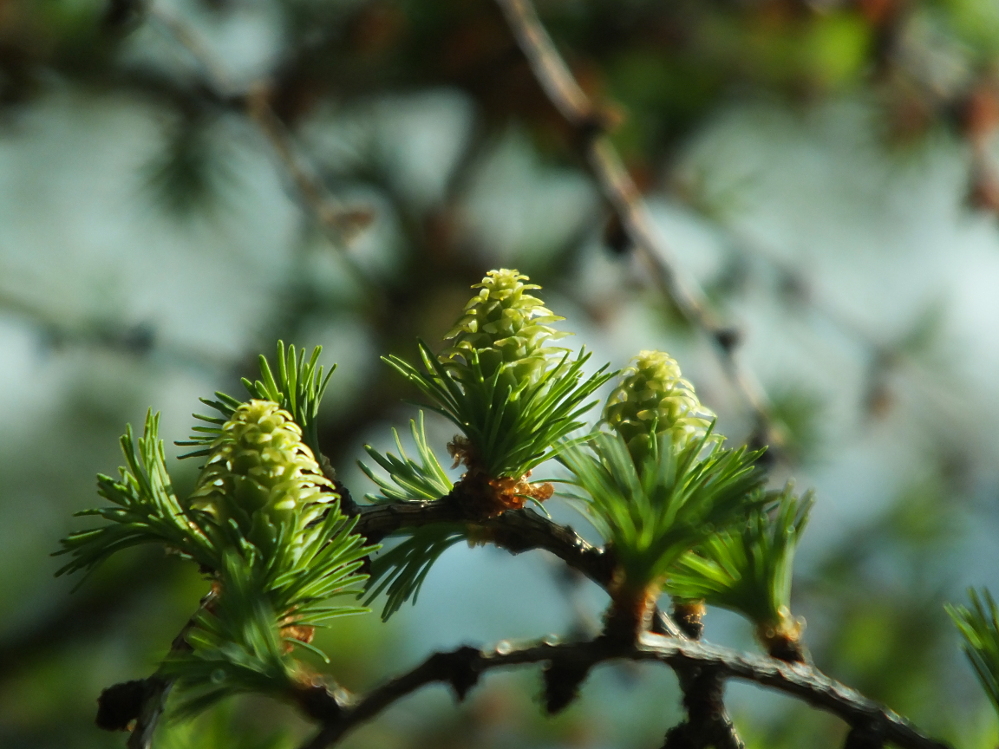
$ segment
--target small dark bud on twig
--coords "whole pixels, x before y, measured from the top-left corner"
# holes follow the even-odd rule
[[[601,106],[591,104],[588,112],[576,122],[577,135],[583,144],[588,144],[593,140],[617,129],[625,119],[625,114],[619,106],[608,104]]]
[[[781,640],[773,642],[768,651],[772,657],[789,663],[809,663],[808,653],[803,645],[800,641],[786,640]]]
[[[472,687],[476,685],[480,673],[478,665],[481,654],[478,649],[470,646],[464,646],[456,651],[445,654],[437,654],[433,659],[437,662],[433,664],[442,671],[441,679],[448,682],[452,687],[458,700],[463,701]]]
[[[703,618],[706,612],[706,608],[703,601],[673,601],[672,619],[688,638],[696,640],[700,639],[704,629]]]
[[[95,722],[100,729],[111,731],[124,731],[129,730],[129,724],[138,718],[148,693],[149,686],[146,680],[135,680],[116,684],[102,691],[98,701],[98,710]]]
[[[864,725],[854,725],[848,734],[844,745],[844,749],[882,749],[885,743],[882,728],[879,724],[873,723]]]
[[[634,249],[634,245],[621,220],[619,214],[612,213],[604,229],[603,236],[603,241],[612,254],[622,256],[626,255]]]
[[[714,337],[716,342],[722,350],[729,354],[742,342],[743,337],[741,331],[732,327],[725,327],[714,330]]]
[[[697,741],[696,732],[686,720],[668,730],[666,735],[662,749],[697,749],[702,745]]]
[[[146,10],[143,0],[109,0],[102,18],[102,26],[107,31],[118,31],[139,21]]]
[[[304,685],[297,689],[294,696],[295,702],[305,715],[317,721],[325,723],[334,723],[341,715],[343,710],[330,690],[324,684],[316,683],[308,685]]]
[[[550,714],[555,714],[566,708],[578,697],[579,688],[590,670],[590,664],[575,661],[553,660],[543,669],[543,676],[545,689],[544,694],[545,709]]]

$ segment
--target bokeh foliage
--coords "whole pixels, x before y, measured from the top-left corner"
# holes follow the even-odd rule
[[[144,3],[127,0],[8,0],[0,4],[0,143],[17,185],[3,185],[0,237],[0,308],[13,413],[2,443],[0,609],[11,613],[0,630],[0,745],[16,747],[102,747],[122,743],[91,728],[93,700],[104,685],[145,673],[161,654],[148,653],[148,642],[169,642],[196,606],[204,584],[170,559],[136,552],[98,572],[71,598],[49,578],[58,563],[45,559],[70,512],[94,505],[93,471],[113,472],[120,427],[168,397],[184,415],[204,392],[234,392],[272,340],[328,343],[341,367],[330,414],[308,430],[358,496],[376,489],[350,468],[367,441],[385,454],[387,429],[414,416],[396,405],[413,394],[376,356],[383,352],[409,357],[414,339],[441,340],[471,285],[489,268],[513,262],[588,318],[587,344],[624,359],[640,347],[698,350],[692,332],[641,279],[579,164],[573,136],[535,83],[493,3],[481,0],[202,0]],[[962,153],[946,186],[963,222],[999,210],[999,191],[988,146],[999,120],[999,13],[989,0],[700,1],[538,2],[547,25],[586,90],[621,116],[612,138],[641,186],[719,241],[734,260],[702,274],[716,307],[757,321],[766,304],[815,326],[811,352],[823,363],[786,379],[766,370],[782,438],[768,453],[796,471],[805,460],[824,483],[809,533],[828,528],[826,542],[800,554],[807,575],[795,587],[815,660],[826,669],[941,734],[968,739],[988,709],[961,657],[941,600],[962,601],[966,585],[995,584],[994,550],[981,536],[994,520],[995,483],[979,433],[963,427],[967,405],[953,406],[960,385],[928,337],[898,334],[921,317],[859,324],[839,311],[855,302],[846,288],[815,286],[809,272],[748,247],[738,221],[744,185],[689,168],[688,153],[732,108],[763,105],[798,122],[843,101],[864,106],[859,124],[882,159]],[[654,742],[669,723],[658,711],[673,698],[663,683],[652,707],[627,671],[607,675],[592,697],[552,725],[537,717],[526,682],[501,681],[460,714],[436,702],[414,731],[403,717],[357,735],[354,746],[415,746],[473,741],[478,746]],[[10,228],[24,212],[37,235],[63,219],[19,184],[71,175],[79,152],[106,126],[124,145],[144,127],[143,147],[86,168],[83,189],[58,197],[56,207],[85,200],[106,173],[123,173],[141,196],[104,201],[105,215],[67,229],[63,257],[46,238],[42,253]],[[407,638],[413,652],[429,643],[405,632],[439,602],[428,589],[412,615],[360,632],[354,620],[335,625],[355,646],[335,653],[331,669],[371,682],[414,655],[390,640]],[[855,471],[857,450],[919,441],[926,460],[863,463],[881,503],[879,512],[841,513],[829,471]],[[776,705],[744,719],[761,746],[833,745],[828,719]],[[261,95],[293,146],[293,161],[320,181],[340,232],[332,245],[253,106]],[[120,266],[93,247],[123,240],[150,279],[179,264],[185,285],[137,288],[155,303],[112,292]],[[737,440],[756,434],[705,354],[694,367],[701,395]],[[405,160],[407,138],[435,130],[471,111],[449,157],[423,172]],[[263,746],[278,718],[257,703],[236,703],[225,731],[241,746]],[[283,187],[293,198],[291,227],[270,254],[252,250],[238,226],[256,213],[277,225]],[[79,136],[57,152],[68,165],[45,160],[24,139],[53,125]],[[387,121],[419,118],[399,103],[444,91],[425,123],[393,131]],[[596,707],[619,691],[639,704],[611,732]],[[839,390],[821,378],[830,349],[850,347]],[[600,607],[584,587],[570,585],[567,610],[580,609],[579,626]],[[226,80],[200,62],[170,21],[191,30]],[[809,247],[816,231],[805,214],[788,243]],[[772,324],[762,350],[783,351],[785,329]],[[121,239],[116,228],[135,220],[133,198],[145,204],[138,230]],[[124,107],[133,119],[101,120],[84,113]],[[178,496],[192,491],[194,465],[176,475]],[[841,260],[877,275],[885,267],[853,255]],[[160,425],[168,439],[183,439],[186,423]],[[541,208],[498,200],[522,191]],[[155,240],[166,232],[180,237],[167,254]],[[837,154],[818,148],[814,158],[830,169]],[[200,312],[196,319],[172,311],[189,304]],[[261,731],[237,729],[249,718]],[[985,345],[971,335],[960,346]]]

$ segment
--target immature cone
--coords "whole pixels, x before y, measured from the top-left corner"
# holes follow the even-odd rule
[[[324,477],[310,449],[302,440],[302,432],[289,413],[271,401],[253,400],[239,406],[222,428],[222,434],[213,443],[209,460],[203,469],[190,503],[191,507],[209,512],[222,524],[234,519],[248,539],[265,551],[274,540],[277,527],[285,524],[301,530],[325,511],[324,505],[338,499],[330,481]]]
[[[501,382],[509,383],[513,388],[536,383],[562,358],[568,349],[548,346],[552,340],[569,334],[551,328],[549,324],[565,319],[549,311],[539,299],[525,292],[541,288],[535,284],[524,283],[529,278],[515,270],[502,269],[489,271],[480,283],[473,286],[482,290],[466,304],[464,315],[444,338],[452,343],[440,356],[441,362],[450,367],[460,380],[469,374],[473,358],[477,356],[483,376],[488,380],[502,367]]]
[[[711,424],[714,414],[700,403],[690,382],[682,378],[678,363],[663,351],[641,351],[623,372],[619,385],[608,398],[604,413],[604,420],[624,438],[633,456],[638,457],[648,453],[652,437],[668,433],[671,441],[677,448],[682,448],[694,441],[703,438]]]

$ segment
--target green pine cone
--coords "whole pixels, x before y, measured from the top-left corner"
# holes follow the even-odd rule
[[[189,506],[209,512],[222,524],[234,519],[246,537],[259,548],[266,550],[275,537],[276,527],[291,524],[297,531],[322,514],[326,504],[340,498],[332,489],[332,483],[323,476],[311,450],[302,440],[302,432],[289,413],[272,401],[252,400],[239,406],[222,428],[222,433],[212,445],[208,463],[204,466]]]
[[[473,359],[476,355],[483,375],[487,380],[502,368],[501,381],[516,387],[538,383],[561,359],[568,349],[548,345],[551,341],[569,334],[552,328],[549,324],[565,319],[555,315],[543,305],[543,301],[525,292],[541,288],[535,284],[524,283],[529,278],[515,270],[502,269],[489,271],[480,284],[472,286],[482,290],[465,306],[465,313],[444,339],[453,342],[438,358],[462,380],[469,373]]]
[[[604,420],[624,438],[633,456],[637,459],[648,453],[653,438],[667,432],[673,444],[680,449],[694,441],[703,438],[712,423],[715,414],[700,403],[690,382],[682,378],[680,369],[676,361],[663,351],[641,351],[623,372],[619,385],[609,397],[604,412]]]

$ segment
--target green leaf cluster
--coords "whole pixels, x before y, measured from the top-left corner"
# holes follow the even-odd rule
[[[364,497],[373,503],[380,504],[395,502],[437,500],[449,494],[453,488],[453,484],[428,443],[425,432],[424,415],[421,410],[416,420],[410,420],[411,434],[419,456],[418,462],[409,457],[403,447],[398,431],[393,427],[392,432],[399,456],[390,453],[382,454],[369,445],[363,446],[367,453],[388,475],[382,477],[362,461],[358,461],[359,468],[382,490],[380,494],[367,493]]]
[[[415,604],[421,587],[431,568],[444,551],[465,538],[465,524],[444,523],[406,529],[400,535],[404,537],[397,545],[373,558],[367,587],[365,604],[369,605],[383,590],[387,595],[381,616],[385,621],[410,599]],[[392,430],[399,456],[390,453],[382,454],[369,445],[364,446],[371,458],[389,475],[383,477],[359,460],[359,465],[368,477],[380,487],[380,494],[365,494],[366,499],[377,504],[397,502],[434,501],[448,495],[453,490],[453,484],[428,444],[425,432],[424,415],[421,410],[416,420],[410,420],[411,434],[419,456],[418,462],[407,455],[397,430]]]
[[[70,554],[70,560],[55,573],[61,575],[78,571],[90,571],[117,551],[147,543],[157,543],[208,568],[217,569],[221,560],[218,550],[203,530],[175,495],[165,461],[163,442],[158,438],[159,414],[149,411],[146,416],[143,434],[137,445],[130,424],[119,441],[127,465],[119,469],[119,479],[100,474],[97,478],[98,494],[109,501],[111,505],[79,512],[76,516],[101,518],[105,523],[96,527],[72,533],[61,542],[62,548],[55,554]]]
[[[175,679],[183,696],[173,710],[176,718],[192,717],[224,698],[241,693],[258,693],[279,697],[288,692],[304,677],[301,668],[292,657],[278,625],[278,617],[268,598],[260,595],[256,569],[239,554],[227,551],[218,574],[218,593],[193,617],[193,626],[185,639],[191,649],[170,653],[159,671],[165,677]]]
[[[945,607],[961,634],[964,641],[962,647],[992,705],[999,715],[999,608],[988,590],[983,590],[980,594],[973,589],[969,589],[970,607],[949,605]]]
[[[166,466],[162,440],[158,440],[158,415],[149,414],[137,448],[130,426],[121,441],[126,463],[117,480],[99,476],[99,491],[112,505],[79,514],[100,517],[105,523],[63,539],[61,552],[72,557],[59,573],[91,569],[122,548],[153,542],[196,562],[212,580],[212,591],[185,638],[188,649],[174,650],[161,672],[187,686],[181,712],[196,712],[229,694],[248,691],[288,695],[289,686],[306,678],[290,654],[292,646],[310,648],[311,630],[333,617],[368,610],[330,602],[336,595],[358,594],[367,576],[359,572],[364,558],[376,549],[354,532],[356,519],[344,517],[333,484],[323,474],[292,415],[270,399],[240,403],[228,398],[218,403],[229,418],[201,431],[202,454],[208,457],[194,494],[184,501],[176,498]],[[316,365],[316,354],[308,363],[291,348],[286,354],[279,344],[278,379],[263,365],[264,380],[253,385],[253,392],[277,395],[314,420],[319,398],[328,381]]]
[[[553,455],[560,440],[585,424],[580,417],[594,404],[586,400],[611,377],[604,367],[586,379],[582,371],[590,356],[583,351],[573,359],[569,350],[551,344],[566,334],[550,326],[560,320],[529,292],[540,288],[514,269],[488,272],[454,328],[445,338],[451,344],[437,357],[424,342],[418,342],[423,372],[397,356],[384,359],[423,393],[431,403],[430,408],[455,424],[463,433],[448,446],[454,457],[467,465],[463,486],[473,486],[488,496],[482,507],[486,515],[523,505],[533,487],[525,481],[533,468]],[[389,618],[406,600],[415,600],[429,569],[445,550],[467,536],[466,524],[442,523],[403,531],[404,540],[372,561],[368,602],[383,591],[388,594],[382,617]],[[418,455],[414,460],[405,453],[398,432],[392,429],[399,455],[381,453],[367,445],[365,449],[386,476],[361,461],[360,468],[379,486],[380,493],[365,495],[373,503],[437,500],[451,495],[455,487],[426,441],[422,411],[410,426]]]
[[[744,523],[733,525],[714,533],[695,549],[682,556],[670,570],[667,590],[677,598],[685,600],[702,600],[706,603],[740,613],[756,624],[762,637],[782,632],[792,634],[799,626],[790,614],[790,599],[794,551],[804,529],[813,501],[810,494],[798,498],[788,486],[780,493],[776,501],[755,508]]]
[[[757,632],[771,654],[794,662],[806,659],[799,638],[802,621],[791,618],[789,603],[794,548],[806,521],[812,498],[799,499],[788,489],[776,495],[765,490],[765,476],[757,461],[762,451],[723,448],[724,438],[714,433],[713,414],[701,405],[690,382],[682,378],[677,362],[661,351],[641,351],[625,370],[605,406],[602,428],[585,439],[566,445],[559,459],[571,473],[570,482],[584,491],[580,499],[587,515],[604,538],[615,568],[609,590],[613,601],[606,620],[608,637],[633,637],[646,623],[653,602],[664,589],[673,595],[678,614],[695,631],[705,603],[737,610],[757,623]]]
[[[762,501],[763,474],[755,465],[758,452],[723,449],[721,438],[713,433],[712,413],[701,405],[690,382],[682,378],[678,363],[662,351],[641,351],[625,370],[605,406],[603,423],[608,429],[596,432],[582,444],[568,445],[559,458],[572,474],[571,481],[586,492],[582,498],[587,515],[611,546],[618,569],[616,586],[626,596],[641,597],[660,588],[670,567],[683,555],[718,531],[742,519]]]
[[[304,348],[298,349],[293,345],[287,347],[279,339],[275,359],[276,375],[265,355],[259,357],[260,379],[253,381],[245,377],[241,381],[250,398],[272,401],[291,414],[294,421],[302,430],[304,441],[316,456],[322,455],[318,440],[318,418],[319,406],[336,365],[327,372],[318,363],[323,348],[316,346],[307,360]],[[209,454],[212,443],[220,436],[222,427],[244,401],[217,391],[214,400],[201,398],[202,402],[218,411],[220,416],[193,415],[210,426],[196,425],[189,441],[176,443],[200,448],[181,457],[204,457]]]
[[[470,469],[492,479],[509,478],[518,479],[554,454],[553,446],[566,435],[584,425],[580,417],[595,404],[587,399],[612,376],[603,369],[585,379],[583,369],[590,355],[581,351],[574,359],[568,350],[547,345],[561,334],[549,326],[559,319],[526,291],[538,288],[515,270],[491,271],[477,287],[482,289],[466,306],[466,312],[449,336],[453,344],[437,357],[423,341],[418,344],[424,372],[396,356],[384,359],[431,401],[430,408],[450,420],[463,432],[464,442],[457,446],[456,454]]]
[[[467,526],[457,523],[441,523],[410,529],[399,544],[375,557],[372,561],[365,605],[369,605],[383,590],[387,593],[381,617],[386,620],[411,598],[415,606],[421,586],[432,566],[445,551],[455,544],[467,538]]]
[[[269,526],[273,535],[260,545],[253,543],[234,518],[219,523],[206,511],[193,511],[216,547],[226,553],[236,550],[252,572],[257,594],[266,597],[279,620],[288,625],[316,626],[335,616],[362,612],[367,609],[351,606],[326,604],[330,598],[338,595],[358,593],[367,576],[358,572],[366,556],[378,547],[364,545],[364,538],[353,532],[357,518],[347,518],[342,514],[338,503],[329,504],[321,517],[301,527],[297,527],[297,520]]]
[[[620,587],[634,593],[661,586],[669,569],[683,554],[707,540],[712,534],[743,517],[763,500],[763,474],[754,464],[758,454],[744,449],[726,450],[708,434],[696,442],[677,447],[667,431],[657,436],[646,453],[637,461],[629,451],[627,441],[618,433],[598,432],[584,445],[568,446],[559,457],[572,474],[572,481],[586,493],[581,498],[590,519],[610,545],[621,576]]]

